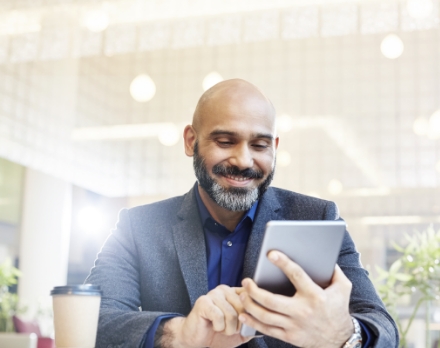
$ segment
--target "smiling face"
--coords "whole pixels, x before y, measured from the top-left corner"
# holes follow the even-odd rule
[[[275,162],[275,153],[278,142],[275,133],[275,112],[271,103],[256,87],[242,80],[228,80],[217,85],[202,96],[195,113],[192,126],[187,126],[185,130],[185,146],[186,154],[194,157],[194,167],[197,178],[201,187],[215,203],[225,209],[232,211],[244,211],[249,209],[252,205],[264,192],[272,181]]]

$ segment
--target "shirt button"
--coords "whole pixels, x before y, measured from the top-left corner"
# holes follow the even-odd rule
[[[232,242],[230,241],[228,241],[227,243],[227,247],[228,245],[229,247],[232,246]]]

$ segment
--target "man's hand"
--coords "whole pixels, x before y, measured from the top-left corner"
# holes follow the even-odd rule
[[[165,347],[184,348],[216,347],[221,348],[232,348],[247,342],[252,338],[242,337],[239,333],[241,325],[238,319],[239,314],[244,312],[243,306],[238,295],[245,290],[242,288],[232,288],[225,285],[221,285],[210,291],[207,295],[200,297],[187,317],[177,317],[170,320],[165,324],[163,334],[161,341],[161,345]]]
[[[322,347],[340,347],[347,341],[354,330],[351,318],[348,309],[352,285],[337,264],[329,287],[323,289],[311,280],[301,267],[295,263],[282,253],[277,251],[271,251],[268,258],[285,273],[297,290],[293,297],[288,297],[271,293],[258,287],[251,279],[244,279],[242,283],[246,291],[242,292],[240,296],[246,312],[239,315],[239,320],[244,323],[267,335],[274,337],[291,344],[305,348]]]

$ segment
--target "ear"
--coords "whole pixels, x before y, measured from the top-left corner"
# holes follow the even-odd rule
[[[275,149],[277,149],[279,144],[279,139],[278,135],[275,139]]]
[[[184,137],[185,153],[188,157],[192,157],[194,153],[194,146],[196,141],[197,135],[194,129],[191,125],[187,125],[184,130]]]

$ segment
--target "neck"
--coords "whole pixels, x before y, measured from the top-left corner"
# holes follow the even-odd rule
[[[220,206],[215,202],[211,199],[204,189],[198,184],[198,191],[203,202],[208,211],[213,218],[218,222],[224,226],[230,231],[233,231],[238,224],[245,213],[244,211],[239,211],[237,212],[228,210]]]

